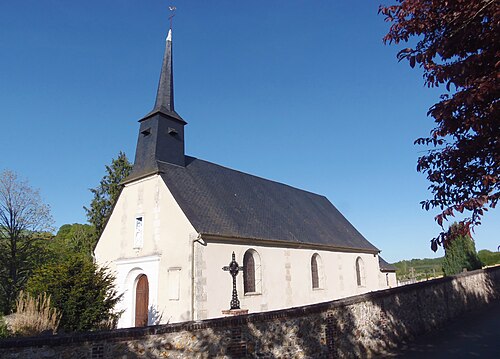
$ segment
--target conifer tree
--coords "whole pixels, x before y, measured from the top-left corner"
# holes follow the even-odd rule
[[[51,296],[51,303],[61,314],[60,328],[66,331],[83,331],[114,328],[121,313],[114,310],[115,305],[121,300],[122,295],[117,292],[114,286],[115,278],[107,268],[100,267],[87,256],[77,253],[73,253],[54,262],[50,262],[35,270],[27,285],[27,291],[33,295],[45,293]]]
[[[463,224],[454,223],[450,228],[447,234],[447,245],[445,248],[445,256],[443,262],[443,271],[445,276],[461,273],[465,268],[468,271],[482,268],[482,264],[476,251],[475,245],[466,228]]]
[[[117,200],[122,188],[121,183],[130,173],[132,169],[132,165],[129,161],[124,153],[120,151],[117,158],[112,160],[111,165],[106,165],[106,173],[97,187],[90,189],[94,196],[90,204],[90,208],[84,207],[87,215],[88,222],[95,227],[96,237],[96,241],[104,229],[105,224],[110,215],[114,205]]]

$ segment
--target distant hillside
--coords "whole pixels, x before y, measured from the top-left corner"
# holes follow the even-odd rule
[[[413,278],[417,280],[421,280],[436,277],[443,276],[442,265],[443,257],[439,258],[431,259],[432,258],[419,259],[403,260],[392,264],[397,268],[396,273],[398,280],[402,281],[409,280]]]
[[[488,266],[498,264],[500,264],[500,252],[494,252],[487,250],[480,250],[478,253],[479,257],[483,263],[483,265]]]
[[[405,281],[414,278],[418,281],[419,280],[442,276],[443,275],[442,268],[443,257],[431,259],[432,258],[404,260],[392,264],[397,268],[396,273],[399,281]],[[486,266],[500,264],[500,252],[494,252],[487,250],[480,250],[478,253],[479,257],[485,267]]]

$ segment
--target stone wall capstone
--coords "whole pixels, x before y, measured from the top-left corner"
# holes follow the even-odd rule
[[[0,358],[10,359],[67,358],[89,359],[120,358],[125,359],[140,358],[367,358],[383,353],[416,336],[440,327],[449,320],[457,317],[467,311],[473,311],[500,299],[500,266],[371,293],[333,301],[295,308],[223,318],[166,325],[74,334],[0,340]]]

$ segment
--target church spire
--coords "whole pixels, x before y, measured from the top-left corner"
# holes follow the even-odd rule
[[[172,48],[172,29],[170,28],[167,35],[165,49],[158,88],[156,100],[153,111],[174,112],[174,103],[173,80]]]
[[[170,27],[166,40],[166,45],[163,59],[155,104],[152,111],[139,121],[140,126],[133,169],[131,175],[127,178],[126,183],[139,178],[161,172],[162,167],[161,163],[166,163],[185,167],[184,130],[186,123],[174,110],[172,54],[172,29]]]
[[[166,39],[165,48],[157,91],[156,99],[153,110],[143,118],[147,118],[159,112],[177,119],[178,120],[185,123],[185,121],[175,112],[174,105],[173,71],[172,39],[172,27],[170,27]]]

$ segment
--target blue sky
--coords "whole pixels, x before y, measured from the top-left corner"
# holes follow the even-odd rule
[[[397,46],[383,46],[382,38],[389,27],[377,13],[378,2],[356,1],[183,1],[140,0],[100,1],[24,0],[4,2],[0,5],[0,117],[2,134],[0,169],[12,169],[40,190],[45,201],[50,204],[56,225],[86,221],[83,206],[91,202],[89,188],[97,185],[104,172],[104,166],[122,150],[133,160],[139,119],[153,108],[168,23],[168,4],[178,7],[173,30],[176,111],[186,120],[186,154],[325,195],[389,261],[442,255],[442,249],[435,255],[429,248],[429,240],[440,231],[433,219],[434,213],[421,210],[419,202],[429,196],[426,178],[415,171],[417,158],[425,148],[412,145],[415,138],[428,135],[434,124],[425,114],[438,97],[439,91],[423,87],[422,72],[396,60]],[[494,211],[487,216],[475,235],[477,248],[494,250],[500,245],[500,214]]]

